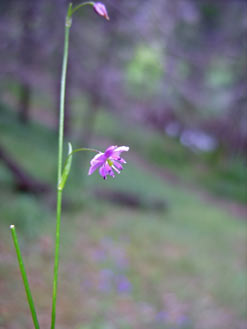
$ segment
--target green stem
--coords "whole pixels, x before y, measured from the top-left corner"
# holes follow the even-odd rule
[[[59,127],[58,150],[58,172],[57,181],[59,185],[62,174],[63,143],[64,121],[64,112],[65,96],[66,78],[68,58],[69,42],[69,33],[71,25],[71,16],[72,4],[69,4],[65,25],[65,33],[64,50],[62,70],[61,80],[60,103],[60,114]],[[51,322],[51,329],[55,329],[56,315],[57,286],[58,275],[59,261],[60,237],[61,208],[62,206],[62,191],[58,189],[57,194],[57,205],[56,228],[56,238],[55,247],[54,266],[53,289],[52,305]]]
[[[73,15],[77,10],[86,5],[92,5],[93,7],[94,3],[95,2],[88,1],[90,2],[85,2],[78,5],[71,10],[71,15]]]
[[[68,154],[66,159],[65,162],[65,167],[70,157],[75,153],[83,151],[90,151],[98,153],[102,153],[102,152],[96,149],[88,148],[79,148],[72,151],[72,152]]]
[[[15,227],[16,226],[12,225],[10,227],[14,244],[16,251],[17,257],[19,264],[19,266],[23,281],[30,309],[33,321],[34,327],[36,329],[40,329],[39,323],[38,321],[36,312],[32,296],[28,281],[27,275],[25,269],[21,253],[17,237]]]
[[[60,241],[60,230],[61,216],[62,196],[62,190],[58,190],[57,195],[57,207],[56,228],[56,236],[55,251],[54,268],[53,289],[52,307],[51,324],[51,329],[55,329],[56,315],[56,311],[57,291],[58,271],[59,267],[59,261]]]
[[[74,150],[69,154],[67,155],[69,156],[77,152],[84,151],[90,151],[98,153],[102,153],[102,152],[96,149],[90,148],[79,148]]]
[[[55,329],[56,317],[57,286],[58,277],[59,261],[60,239],[61,207],[62,209],[62,190],[59,189],[59,185],[61,180],[62,174],[63,147],[64,118],[65,91],[66,83],[66,78],[68,58],[69,42],[69,35],[70,29],[72,22],[72,15],[81,7],[87,5],[94,5],[94,2],[86,2],[79,5],[72,9],[72,3],[70,3],[68,9],[66,17],[65,26],[65,36],[64,47],[63,60],[61,80],[60,103],[60,113],[59,126],[58,149],[58,159],[57,192],[57,204],[56,227],[56,238],[55,247],[54,266],[53,289],[52,305],[51,320],[51,329]]]

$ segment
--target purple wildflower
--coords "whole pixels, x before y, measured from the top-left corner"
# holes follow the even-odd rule
[[[105,5],[99,2],[95,3],[94,2],[93,7],[94,9],[97,14],[104,17],[107,21],[108,20],[110,19],[108,15],[108,13],[106,9]]]
[[[98,153],[90,162],[91,165],[89,169],[88,175],[90,175],[97,169],[99,169],[99,174],[105,179],[106,179],[108,174],[109,175],[115,178],[115,175],[113,169],[119,174],[120,172],[123,168],[121,163],[126,163],[126,161],[122,158],[121,157],[121,152],[125,152],[129,150],[129,146],[111,146],[106,149],[104,153]]]
[[[168,318],[168,314],[163,310],[161,310],[161,311],[157,313],[156,318],[157,321],[160,322],[166,322]]]
[[[119,275],[117,278],[117,289],[118,293],[130,293],[132,289],[132,285],[131,283],[126,276],[122,275]]]

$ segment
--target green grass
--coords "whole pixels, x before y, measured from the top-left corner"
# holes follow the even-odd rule
[[[141,325],[144,329],[153,328],[182,328],[177,323],[179,317],[187,317],[191,328],[215,328],[217,324],[229,328],[239,328],[244,318],[244,303],[246,291],[245,269],[243,264],[245,236],[245,223],[235,219],[223,211],[203,202],[193,194],[188,194],[186,190],[164,185],[153,176],[147,181],[151,194],[156,188],[159,196],[169,201],[169,210],[161,213],[148,212],[140,210],[131,210],[102,203],[92,200],[88,203],[85,211],[74,214],[64,212],[62,223],[62,260],[60,276],[61,280],[58,309],[59,327],[80,328],[79,323],[90,328],[102,328],[113,323],[113,328],[137,328]],[[52,264],[52,249],[49,249],[54,231],[54,223],[53,219],[44,222],[39,238],[35,241],[26,240],[26,232],[18,229],[22,240],[27,267],[31,273],[36,273],[32,280],[39,311],[43,314],[48,311],[46,302],[50,292]],[[5,246],[3,252],[11,257],[7,267],[12,274],[10,279],[6,272],[6,264],[1,264],[1,280],[14,281],[19,301],[22,295],[22,284],[14,268],[14,251],[10,247],[11,239],[7,240],[8,229],[1,223]],[[108,280],[101,273],[110,273],[114,278],[122,274],[131,282],[132,290],[126,294],[117,292],[115,280],[107,290],[101,289],[102,280]],[[135,190],[142,191],[147,172],[133,167],[118,177],[118,188],[125,188],[121,180],[130,175],[135,178]],[[160,327],[153,316],[164,309],[169,319]],[[17,298],[10,285],[7,291],[9,300]],[[145,308],[150,309],[150,320],[144,321]],[[20,311],[15,314],[15,322],[20,316]],[[42,289],[35,284],[36,280],[42,285]],[[34,218],[32,226],[39,225]],[[173,317],[174,308],[178,314]],[[28,205],[32,208],[32,199]],[[28,324],[24,321],[23,328]],[[207,318],[209,310],[211,315]]]

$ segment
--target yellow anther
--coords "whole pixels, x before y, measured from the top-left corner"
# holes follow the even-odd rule
[[[113,162],[109,159],[107,159],[107,161],[109,165],[109,166],[113,166]]]

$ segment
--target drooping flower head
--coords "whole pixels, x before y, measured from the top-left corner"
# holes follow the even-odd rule
[[[101,153],[101,152],[94,156],[94,158],[90,161],[90,165],[91,165],[89,169],[88,175],[91,175],[95,170],[99,169],[99,173],[105,180],[107,177],[107,175],[114,177],[115,177],[114,170],[119,174],[122,169],[123,169],[122,164],[126,163],[126,161],[121,157],[121,153],[125,151],[129,151],[129,147],[127,146],[111,146],[106,149],[104,153]]]
[[[104,17],[106,20],[110,20],[110,18],[109,18],[107,10],[104,4],[99,2],[95,3],[94,2],[93,7],[94,9],[97,14]]]

